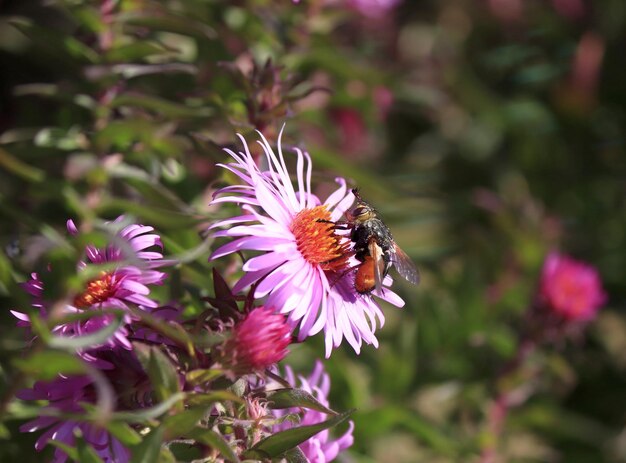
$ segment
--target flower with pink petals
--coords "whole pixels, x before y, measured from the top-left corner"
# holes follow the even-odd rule
[[[339,439],[332,439],[328,430],[322,431],[299,445],[299,447],[310,463],[327,463],[333,461],[340,452],[350,447],[354,440],[352,434],[355,424],[350,420],[348,429]],[[313,395],[319,403],[327,407],[330,406],[327,399],[330,389],[330,378],[324,370],[323,364],[318,360],[311,375],[307,378],[300,376],[296,378],[290,367],[286,366],[286,379],[292,387],[301,389]],[[328,416],[322,412],[310,409],[304,409],[302,417],[298,426],[314,425],[327,420]],[[274,427],[273,432],[282,431],[294,427],[294,423],[285,421]],[[298,413],[302,410],[293,408],[284,410],[275,410],[274,413],[278,416],[283,416],[289,413]]]
[[[145,309],[152,309],[158,307],[158,303],[148,297],[150,290],[149,286],[162,284],[167,274],[154,270],[171,262],[164,260],[161,252],[147,249],[155,247],[162,248],[160,237],[152,232],[153,227],[131,224],[121,229],[113,236],[109,245],[101,249],[91,245],[87,246],[85,252],[87,261],[79,263],[79,270],[83,270],[90,264],[97,265],[112,264],[113,269],[101,271],[100,275],[86,283],[83,291],[76,295],[70,304],[66,304],[62,310],[68,314],[89,310],[110,309],[121,309],[128,310],[130,305]],[[96,315],[86,320],[81,320],[59,325],[53,330],[56,334],[64,336],[79,336],[96,332],[115,321],[115,315],[109,313]],[[22,285],[33,298],[32,306],[38,308],[42,317],[46,319],[51,309],[43,299],[43,283],[37,274],[33,273],[30,280]],[[131,346],[127,338],[129,332],[126,326],[121,326],[108,341],[108,345],[121,345],[130,350]],[[29,315],[12,310],[22,326],[30,324]],[[72,220],[67,220],[67,231],[72,235],[78,234],[78,229]],[[131,323],[132,318],[129,312],[124,317],[125,324]],[[117,226],[123,221],[122,216],[110,225]]]
[[[262,171],[257,165],[244,138],[240,136],[245,151],[237,153],[231,150],[226,150],[236,162],[222,166],[240,178],[240,184],[223,188],[215,193],[213,204],[232,203],[242,205],[245,214],[217,222],[211,228],[223,227],[228,229],[214,233],[215,237],[231,237],[235,240],[219,248],[211,255],[212,260],[241,250],[255,250],[263,253],[248,260],[243,267],[245,274],[232,289],[237,292],[253,284],[255,298],[267,297],[265,307],[275,307],[280,313],[287,314],[290,325],[298,330],[299,341],[324,329],[326,344],[326,357],[345,337],[358,354],[363,341],[378,346],[374,331],[385,322],[382,312],[371,296],[359,295],[354,289],[354,267],[356,260],[352,257],[351,243],[346,236],[338,234],[331,222],[338,221],[354,201],[354,195],[347,189],[345,179],[336,178],[339,187],[323,203],[311,191],[311,161],[308,154],[295,147],[296,160],[295,188],[281,147],[282,130],[278,139],[276,155],[262,133],[259,143],[265,153],[259,162],[267,168]],[[402,306],[403,300],[386,288],[382,293],[373,293],[395,305]],[[391,279],[387,278],[383,284],[390,285]]]
[[[44,400],[48,402],[40,416],[20,427],[21,432],[35,432],[45,430],[36,441],[35,448],[39,452],[52,441],[57,441],[73,447],[76,443],[75,431],[80,430],[83,438],[104,462],[114,463],[122,463],[130,461],[131,453],[121,442],[93,420],[82,421],[79,417],[85,413],[82,403],[96,405],[101,400],[102,386],[98,387],[95,377],[87,375],[59,376],[51,381],[38,381],[30,388],[19,391],[16,396],[23,400]],[[140,409],[151,405],[151,386],[147,376],[135,356],[129,351],[118,348],[93,351],[93,355],[98,358],[98,364],[107,365],[106,369],[101,371],[99,380],[107,384],[110,403],[106,402],[115,410],[125,411]],[[57,447],[51,460],[55,463],[64,463],[68,457],[64,451]],[[71,414],[75,418],[64,418],[58,414]]]
[[[251,311],[243,320],[236,324],[233,330],[232,337],[225,345],[224,353],[227,357],[226,362],[236,371],[244,373],[261,372],[283,359],[289,352],[287,348],[291,342],[291,329],[287,324],[284,316],[267,307],[260,307]]]
[[[545,260],[540,281],[538,299],[539,307],[550,311],[566,321],[578,321],[585,322],[594,318],[598,310],[606,301],[607,297],[603,289],[599,275],[596,269],[590,265],[552,251]]]
[[[384,15],[397,6],[402,0],[346,0],[346,2],[349,6],[365,16],[374,17],[378,17]]]

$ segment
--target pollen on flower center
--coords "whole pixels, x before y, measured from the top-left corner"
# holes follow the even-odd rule
[[[309,263],[318,265],[324,270],[338,271],[346,268],[350,255],[349,242],[342,243],[340,236],[336,234],[332,224],[327,222],[331,219],[330,213],[325,206],[318,206],[311,209],[304,209],[296,215],[291,225],[291,230],[295,237],[298,249],[301,254]]]
[[[86,308],[105,301],[116,291],[113,282],[113,277],[111,273],[103,273],[100,277],[87,283],[85,291],[74,298],[74,306],[78,308]]]

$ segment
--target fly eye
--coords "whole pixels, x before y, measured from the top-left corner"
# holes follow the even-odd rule
[[[354,208],[354,211],[352,211],[352,216],[353,214],[356,218],[357,217],[367,214],[370,210],[369,207],[362,206],[358,206]]]

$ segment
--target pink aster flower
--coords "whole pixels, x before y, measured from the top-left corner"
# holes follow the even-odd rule
[[[291,341],[291,329],[287,324],[284,316],[267,307],[260,307],[251,311],[243,320],[236,324],[233,330],[232,337],[226,344],[224,354],[228,357],[228,361],[234,369],[243,373],[263,371],[283,359],[288,353],[288,347]]]
[[[87,282],[83,291],[76,295],[71,303],[62,307],[65,313],[75,313],[87,310],[95,310],[111,308],[128,309],[130,305],[145,309],[152,309],[158,306],[157,302],[147,297],[150,293],[149,285],[161,285],[167,274],[154,269],[172,263],[163,259],[162,252],[147,249],[162,246],[160,238],[157,234],[151,233],[154,229],[148,226],[132,224],[123,228],[113,236],[109,245],[101,249],[91,245],[87,246],[85,252],[87,261],[79,263],[79,271],[86,268],[88,264],[114,264],[113,269],[101,272],[99,276]],[[56,334],[64,336],[80,336],[98,331],[114,321],[115,316],[111,314],[102,314],[87,319],[59,325],[53,330]],[[33,273],[30,280],[22,286],[33,298],[32,306],[38,308],[42,317],[47,318],[51,309],[43,299],[43,283],[37,274]],[[111,345],[121,345],[130,350],[127,327],[123,326],[107,341]],[[23,326],[31,324],[28,315],[15,311],[11,312],[20,320],[17,324]],[[71,235],[76,235],[78,231],[73,221],[67,220],[67,229]],[[130,313],[123,318],[126,324],[132,322]],[[118,225],[124,218],[120,216],[112,225]]]
[[[354,289],[354,259],[351,252],[351,243],[348,238],[337,233],[330,222],[338,221],[354,201],[354,195],[347,189],[345,179],[337,178],[338,188],[323,202],[311,192],[311,160],[307,153],[295,148],[295,187],[292,181],[281,146],[282,130],[278,139],[276,155],[261,133],[259,142],[264,154],[259,162],[266,167],[262,171],[256,164],[245,139],[239,135],[245,151],[237,153],[231,150],[226,150],[236,162],[221,166],[237,175],[241,183],[218,190],[212,204],[231,203],[242,205],[243,215],[222,220],[210,228],[229,227],[212,236],[237,238],[213,252],[211,260],[242,250],[255,250],[263,253],[246,261],[242,268],[246,273],[234,286],[233,291],[237,292],[253,284],[255,298],[267,297],[265,307],[275,307],[280,313],[287,314],[290,325],[298,330],[299,341],[324,329],[326,344],[326,357],[345,338],[358,353],[363,342],[378,346],[374,331],[385,322],[379,306],[370,295],[359,295]],[[403,306],[403,300],[386,288],[382,294],[374,293],[397,306]],[[392,279],[388,278],[383,284],[389,285]]]
[[[590,265],[573,259],[567,256],[552,252],[547,257],[544,263],[539,286],[538,303],[539,307],[552,312],[566,321],[588,321],[594,318],[598,310],[606,301],[607,297],[603,289],[599,275],[596,269]]]
[[[47,401],[40,416],[21,426],[20,432],[43,432],[36,442],[35,449],[40,452],[52,440],[75,446],[75,430],[80,430],[87,444],[91,446],[103,461],[111,463],[124,463],[130,461],[131,452],[104,428],[94,422],[82,421],[78,418],[67,419],[56,414],[61,413],[79,416],[85,413],[81,403],[96,405],[98,401],[98,389],[92,377],[84,375],[60,376],[51,381],[38,381],[30,388],[19,391],[16,396],[23,400],[42,400]],[[133,410],[152,405],[150,401],[151,387],[148,378],[135,356],[129,351],[118,348],[96,351],[92,354],[100,359],[100,364],[109,365],[106,370],[102,370],[103,378],[112,388],[114,410]],[[56,463],[64,463],[68,458],[63,450],[56,448],[52,461]]]
[[[322,431],[298,446],[300,448],[310,463],[327,463],[333,461],[340,452],[350,447],[354,440],[352,434],[355,424],[350,420],[348,429],[340,438],[332,439],[328,430]],[[328,396],[330,389],[330,378],[324,370],[322,362],[318,360],[311,374],[308,378],[300,376],[296,378],[290,367],[286,366],[286,379],[292,387],[301,389],[313,395],[322,405],[329,407]],[[325,421],[329,417],[325,414],[314,409],[295,409],[277,410],[273,412],[278,416],[283,416],[289,413],[303,413],[300,423],[296,425],[292,422],[286,421],[274,427],[273,432],[282,431],[297,426],[313,425]]]
[[[347,0],[346,3],[352,8],[366,16],[373,17],[377,17],[385,14],[397,6],[402,0]]]

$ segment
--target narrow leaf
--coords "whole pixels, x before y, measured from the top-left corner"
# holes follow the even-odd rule
[[[114,419],[131,423],[141,423],[145,421],[159,417],[171,409],[178,401],[182,400],[186,396],[182,393],[178,393],[168,398],[167,400],[155,406],[131,412],[118,412],[112,414],[111,418]]]
[[[224,375],[224,371],[219,369],[199,369],[197,370],[192,370],[186,374],[186,382],[192,385],[196,385],[205,383],[210,382]]]
[[[238,318],[239,310],[232,291],[226,282],[217,270],[213,267],[213,281],[215,300],[210,302],[219,310],[222,319],[229,318],[234,319]]]
[[[131,312],[135,315],[139,317],[144,324],[187,349],[188,354],[194,357],[194,349],[193,342],[186,331],[179,324],[172,322],[166,322],[143,310],[131,308]]]
[[[220,391],[215,391],[210,393],[202,394],[189,394],[186,399],[185,403],[189,406],[208,406],[213,404],[213,403],[225,401],[232,401],[238,403],[244,403],[243,399],[229,391],[222,390]]]
[[[269,403],[269,407],[273,409],[282,409],[294,407],[301,407],[316,410],[328,414],[337,415],[338,413],[328,408],[322,404],[312,395],[306,391],[301,389],[286,388],[274,390],[268,393],[267,398]]]
[[[37,379],[46,380],[51,380],[55,378],[60,374],[70,375],[75,374],[82,374],[86,373],[86,368],[82,361],[77,357],[68,353],[59,351],[48,350],[35,353],[25,359],[15,359],[15,366],[25,373]]]
[[[355,410],[351,410],[333,417],[323,422],[312,425],[293,428],[273,434],[259,442],[243,455],[247,458],[256,458],[260,459],[277,457],[300,444],[320,432],[329,428],[337,425],[346,420]]]
[[[208,413],[208,407],[200,407],[186,410],[175,415],[168,416],[162,421],[167,435],[167,440],[169,440],[180,437],[185,437],[187,433],[193,430],[201,419]]]
[[[236,454],[222,436],[211,430],[207,429],[195,428],[197,429],[189,434],[189,437],[201,443],[209,446],[216,450],[218,450],[226,460],[235,463],[239,463],[240,461]]]
[[[81,433],[75,431],[76,437],[76,447],[78,455],[77,461],[79,461],[82,463],[103,463],[103,460],[99,457],[94,448],[89,445],[85,440]]]
[[[287,463],[309,463],[309,460],[303,452],[298,446],[294,448],[289,450],[281,455],[280,454],[280,458],[286,460]]]
[[[180,391],[180,385],[177,371],[172,363],[157,346],[148,346],[142,343],[134,342],[133,346],[139,360],[147,373],[154,388],[158,400],[163,401]]]
[[[0,148],[0,166],[2,167],[11,173],[31,182],[40,182],[44,180],[45,176],[45,172],[39,169],[24,163],[20,160],[12,155],[4,149]]]
[[[66,453],[70,460],[75,461],[79,461],[79,458],[77,449],[63,442],[55,440],[49,440],[47,443],[61,450]]]
[[[127,446],[131,446],[139,444],[142,440],[140,435],[132,428],[127,424],[122,422],[116,421],[118,422],[109,422],[105,424],[106,427],[110,434],[116,438],[123,444]]]
[[[136,447],[132,449],[132,454],[131,463],[152,463],[157,462],[163,438],[164,430],[160,427],[152,430],[144,439],[142,443]]]

